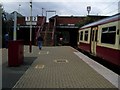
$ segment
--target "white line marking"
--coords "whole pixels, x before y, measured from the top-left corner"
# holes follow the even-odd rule
[[[45,65],[36,65],[35,68],[38,69],[43,69]]]
[[[55,60],[54,61],[54,62],[59,63],[68,63],[68,60],[66,59],[57,59]]]
[[[35,68],[38,68],[38,65],[36,65]]]
[[[49,54],[49,51],[41,51],[37,54]]]
[[[47,51],[47,54],[49,54],[49,51]]]

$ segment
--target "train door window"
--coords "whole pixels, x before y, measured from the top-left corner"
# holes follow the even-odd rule
[[[83,40],[83,31],[81,31],[80,34],[80,40]]]
[[[88,41],[88,31],[85,31],[85,33],[84,40],[87,41]]]
[[[94,29],[92,32],[92,41],[94,41]]]
[[[95,42],[96,41],[97,42],[98,30],[96,30]]]
[[[114,44],[115,44],[116,32],[116,28],[117,27],[114,26],[110,27],[102,28],[102,34],[101,39],[101,43]]]

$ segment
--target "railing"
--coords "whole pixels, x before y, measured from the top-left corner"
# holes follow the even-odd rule
[[[40,33],[43,29],[45,21],[45,16],[42,21],[41,27],[40,25],[39,28],[36,34],[36,40],[40,34]]]
[[[45,25],[45,29],[44,40],[44,45],[46,45],[47,41],[46,43],[47,38],[47,34],[48,28],[48,24]]]
[[[63,26],[60,25],[55,27],[60,28],[80,28],[77,26],[71,26],[69,25]]]
[[[56,17],[54,20],[54,24],[52,34],[52,45],[54,45],[54,37],[56,26]]]

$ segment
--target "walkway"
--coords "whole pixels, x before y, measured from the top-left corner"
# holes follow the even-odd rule
[[[33,47],[33,51],[31,54],[27,54],[29,55],[38,57],[33,63],[30,67],[25,73],[19,80],[14,87],[15,88],[117,88],[107,80],[101,75],[93,69],[86,63],[75,54],[73,53],[75,52],[79,52],[74,49],[70,47],[65,46],[63,47],[43,47],[43,48],[40,52],[37,47]],[[25,52],[27,51],[25,48]]]

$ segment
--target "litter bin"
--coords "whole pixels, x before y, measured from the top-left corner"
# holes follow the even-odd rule
[[[12,67],[17,66],[18,66],[22,64],[23,63],[24,55],[24,50],[23,52],[24,48],[23,41],[22,40],[18,40],[14,41],[10,40],[8,43],[8,66],[14,66]]]

